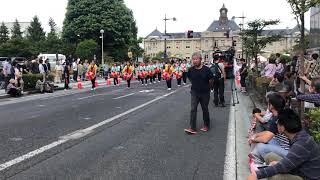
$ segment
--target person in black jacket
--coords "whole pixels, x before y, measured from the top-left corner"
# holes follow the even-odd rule
[[[210,128],[210,120],[208,106],[210,98],[210,88],[212,87],[213,81],[213,75],[209,68],[208,67],[201,64],[201,61],[202,57],[200,53],[194,53],[192,57],[192,59],[194,66],[190,68],[187,75],[192,85],[191,88],[191,104],[190,123],[191,128],[187,129],[184,131],[190,134],[196,134],[197,132],[196,126],[197,108],[198,104],[200,103],[203,113],[204,126],[200,130],[204,132],[207,132]]]
[[[64,90],[65,88],[65,90],[69,89],[70,74],[70,63],[67,61],[64,67],[64,71],[63,71],[65,82]]]

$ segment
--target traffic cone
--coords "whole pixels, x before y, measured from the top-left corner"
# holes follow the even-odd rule
[[[136,80],[136,76],[133,76],[133,80],[135,81]]]
[[[81,81],[79,77],[77,80],[77,88],[79,89],[83,89],[83,86]]]
[[[99,86],[97,81],[96,83],[95,81],[95,88]]]
[[[111,79],[109,77],[107,80],[107,85],[111,85]]]
[[[118,78],[118,83],[120,86],[121,82],[121,78]]]

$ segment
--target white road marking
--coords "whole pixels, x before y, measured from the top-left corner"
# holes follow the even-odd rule
[[[22,139],[24,138],[17,137],[15,138],[11,138],[8,140],[16,142],[24,140]]]
[[[235,108],[231,106],[230,108],[229,119],[228,129],[227,138],[226,149],[225,160],[223,178],[225,180],[233,180],[237,178],[236,175],[236,169],[237,171],[236,162],[236,155],[235,128]]]
[[[45,107],[45,105],[37,105],[40,107]]]
[[[80,98],[77,98],[77,100],[81,100],[93,97],[104,95],[105,94],[95,94],[97,95],[93,95]]]
[[[155,90],[153,89],[149,90],[145,90],[139,91],[141,93],[146,93],[153,92]]]
[[[178,90],[176,90],[162,96],[160,96],[136,107],[128,110],[122,113],[112,117],[85,129],[81,129],[73,132],[65,136],[59,137],[59,140],[35,150],[9,161],[2,164],[0,164],[0,172],[14,165],[15,165],[40,154],[53,148],[72,140],[78,139],[87,135],[91,133],[96,129],[113,121],[124,116],[142,108],[149,105],[150,104],[160,100],[176,92]]]
[[[63,139],[61,140],[59,140],[35,150],[24,155],[7,162],[0,165],[0,171],[4,171],[3,170],[8,168],[23,161],[27,159],[29,159],[48,150],[53,148],[68,141],[69,140]]]
[[[130,96],[134,95],[136,93],[131,93],[129,94],[115,98],[112,98],[115,100],[124,98]]]

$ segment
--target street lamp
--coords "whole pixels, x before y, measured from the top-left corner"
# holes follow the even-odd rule
[[[100,30],[101,36],[100,38],[102,39],[102,62],[101,62],[103,67],[104,63],[104,30],[102,29]]]
[[[164,58],[166,62],[167,58],[167,42],[165,41],[167,41],[166,37],[167,38],[166,22],[169,20],[171,20],[176,21],[177,19],[175,17],[171,18],[167,18],[167,17],[165,13],[165,18],[163,19],[165,22],[165,31],[164,36],[165,34],[164,45]]]
[[[238,24],[240,25],[240,31],[243,32],[244,28],[244,19],[246,18],[243,13],[242,16],[238,17],[233,16],[232,18],[233,20],[239,18],[237,19],[242,19],[242,23]],[[243,33],[241,34],[242,38],[242,46],[241,44],[242,51],[242,55],[241,55],[243,59],[244,54],[243,43],[244,43],[243,40]]]

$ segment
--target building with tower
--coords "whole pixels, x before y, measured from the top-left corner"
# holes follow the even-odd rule
[[[240,35],[241,29],[233,18],[228,18],[228,10],[224,4],[220,10],[220,16],[218,20],[214,20],[206,30],[202,32],[194,32],[190,29],[185,32],[175,33],[167,33],[166,36],[157,29],[150,33],[144,40],[145,56],[154,57],[160,52],[164,52],[164,41],[166,37],[166,45],[168,57],[176,57],[182,59],[191,59],[192,54],[195,52],[201,52],[204,59],[208,61],[212,60],[213,52],[218,49],[224,51],[232,47],[235,49],[235,56],[239,58],[243,57],[242,50],[241,36]],[[293,47],[296,43],[297,38],[299,35],[299,29],[296,27],[292,29],[287,28],[285,29],[279,29],[265,30],[262,35],[266,36],[276,34],[281,34],[284,38],[278,42],[275,42],[267,46],[264,51],[266,56],[272,53],[284,53],[292,50]]]

